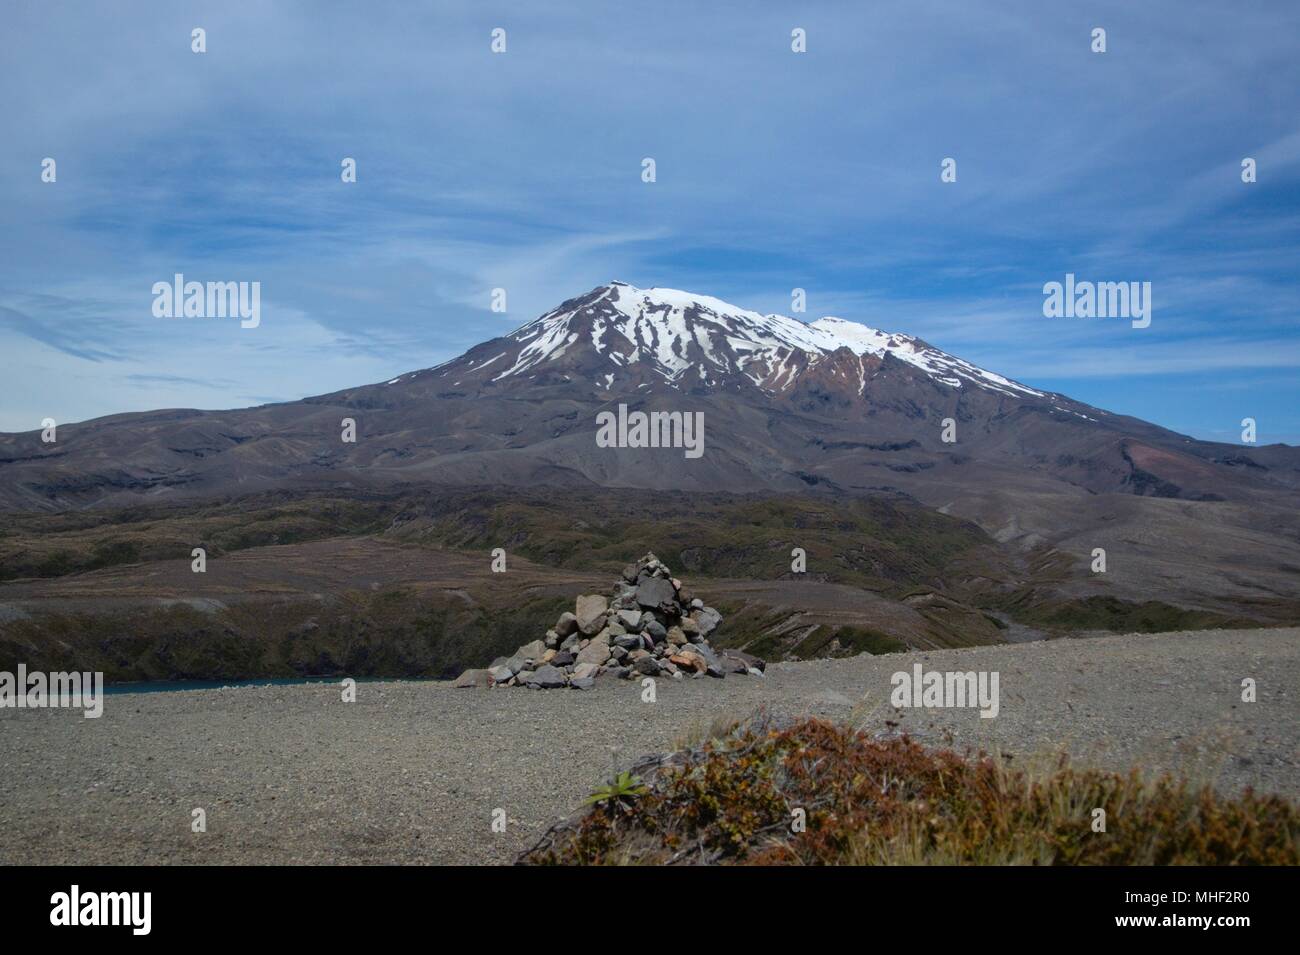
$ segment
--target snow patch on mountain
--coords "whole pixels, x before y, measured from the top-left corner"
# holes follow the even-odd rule
[[[960,388],[963,378],[984,387],[1010,394],[1018,393],[1041,397],[1045,394],[938,350],[911,336],[885,332],[836,317],[825,317],[811,323],[811,327],[825,331],[844,343],[858,354],[871,354],[879,358],[889,354],[921,369],[939,382]]]
[[[589,335],[594,350],[620,369],[640,362],[675,384],[689,368],[697,367],[700,381],[710,382],[709,367],[728,373],[741,372],[759,387],[776,392],[792,387],[802,372],[844,348],[859,357],[860,395],[865,388],[867,373],[862,356],[893,357],[917,368],[937,382],[956,389],[967,383],[1008,395],[1044,397],[1042,393],[943,352],[912,336],[890,333],[836,317],[825,317],[809,323],[778,314],[764,314],[737,307],[717,298],[669,288],[642,289],[616,281],[581,299],[578,306],[566,311],[559,307],[518,329],[509,337],[523,345],[513,364],[495,377],[494,381],[534,370],[540,363],[560,358],[583,334]]]

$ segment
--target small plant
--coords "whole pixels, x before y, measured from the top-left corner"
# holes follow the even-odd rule
[[[628,810],[634,800],[649,791],[640,779],[623,770],[615,778],[612,782],[598,788],[585,800],[584,805],[603,805],[611,811],[616,812]]]
[[[1232,796],[1180,779],[1073,767],[1061,759],[1033,771],[1010,766],[1004,758],[926,748],[905,737],[877,738],[861,731],[816,720],[776,723],[760,719],[727,737],[664,762],[646,786],[626,772],[587,801],[611,807],[554,827],[519,860],[527,864],[707,864],[1178,865],[1296,865],[1300,858],[1300,807],[1285,797],[1247,792]],[[1111,808],[1105,832],[1091,828],[1093,808]],[[804,809],[802,829],[791,827],[793,810]]]

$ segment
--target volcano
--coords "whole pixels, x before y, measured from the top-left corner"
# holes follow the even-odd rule
[[[968,492],[993,489],[1139,495],[1194,501],[1256,501],[1300,486],[1300,452],[1285,446],[1247,448],[1204,442],[1023,384],[953,356],[909,335],[886,332],[832,316],[809,322],[750,311],[707,296],[613,282],[565,302],[506,336],[484,342],[452,361],[386,381],[298,401],[230,411],[171,410],[118,415],[60,427],[57,444],[43,444],[38,432],[0,436],[0,504],[10,508],[59,510],[113,503],[317,484],[409,482],[643,487],[694,490],[789,490],[807,486],[844,491],[900,491],[944,507]],[[696,460],[648,449],[597,447],[597,416],[621,405],[634,412],[702,413],[708,435],[707,451]],[[356,441],[342,440],[342,418],[354,419]]]
[[[1135,599],[1156,593],[1215,594],[1274,601],[1296,599],[1300,562],[1300,450],[1288,446],[1244,447],[1201,441],[1010,379],[915,339],[831,316],[810,322],[747,310],[705,295],[612,282],[571,299],[506,335],[484,342],[449,362],[381,382],[296,401],[228,411],[169,410],[124,414],[59,427],[57,443],[43,444],[39,431],[0,436],[0,507],[13,511],[64,511],[233,497],[272,490],[479,487],[634,489],[706,492],[898,496],[975,523],[998,542],[1027,555],[1056,550],[1086,562],[1100,547],[1125,560],[1112,589]],[[701,421],[702,453],[690,454],[644,442],[614,447],[597,440],[600,420]]]

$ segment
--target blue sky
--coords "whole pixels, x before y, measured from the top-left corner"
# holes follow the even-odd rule
[[[298,398],[434,365],[608,279],[690,289],[759,310],[789,313],[791,288],[808,290],[807,320],[830,314],[914,335],[996,372],[1204,438],[1238,441],[1242,417],[1257,418],[1260,442],[1300,443],[1300,11],[1296,3],[1107,2],[653,3],[140,3],[109,5],[6,2],[0,39],[0,430],[32,430],[47,415],[61,422],[158,407],[224,408]],[[1069,272],[1087,280],[1152,282],[1155,313],[1147,330],[1119,320],[1044,318],[1042,285]],[[262,324],[153,318],[151,285],[178,272],[190,279],[261,282]],[[508,290],[508,314],[489,311],[491,288]],[[358,183],[340,182],[341,158],[357,158]],[[957,159],[957,183],[939,182],[942,158]],[[1259,182],[1241,183],[1240,161],[1257,159]],[[1107,53],[1090,52],[1090,30],[1107,29]],[[507,53],[490,53],[492,28],[507,30]],[[56,158],[58,182],[41,183],[41,159]],[[806,29],[808,53],[790,52],[792,28]],[[207,30],[207,53],[190,52],[192,28]],[[656,159],[657,183],[641,182],[642,158]]]

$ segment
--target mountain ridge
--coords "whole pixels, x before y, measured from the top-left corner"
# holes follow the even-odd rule
[[[616,280],[568,300],[556,308],[448,362],[384,382],[390,386],[424,372],[442,371],[442,377],[462,368],[460,361],[488,344],[513,342],[521,346],[512,354],[508,343],[504,352],[471,361],[465,372],[481,372],[491,365],[493,382],[520,375],[563,357],[568,350],[588,336],[595,351],[606,358],[611,380],[630,365],[642,364],[678,388],[693,369],[699,380],[684,383],[708,387],[739,373],[768,393],[789,389],[801,368],[812,368],[843,348],[858,360],[859,378],[865,388],[866,359],[884,360],[887,356],[916,366],[938,382],[956,388],[969,384],[1003,393],[1046,397],[1050,395],[945,353],[914,336],[887,332],[830,315],[808,323],[776,313],[763,314],[708,296],[670,288],[641,289]]]
[[[159,410],[59,426],[57,443],[45,445],[37,432],[0,436],[0,510],[52,513],[174,503],[182,509],[283,491],[356,496],[398,487],[437,497],[486,487],[530,489],[564,497],[575,492],[723,492],[772,499],[788,494],[899,497],[975,525],[1028,568],[1046,568],[1062,598],[1105,597],[1141,603],[1155,595],[1191,607],[1279,615],[1300,595],[1300,448],[1212,444],[1005,379],[907,336],[820,318],[821,327],[738,309],[707,297],[610,285],[598,287],[441,365],[303,400],[228,411]],[[597,446],[598,417],[622,405],[633,411],[702,414],[705,452],[696,460],[672,448]],[[1110,555],[1112,573],[1089,572],[1099,548]],[[673,507],[665,504],[662,521],[673,523]]]
[[[171,498],[235,494],[271,488],[406,483],[565,485],[785,492],[813,488],[836,493],[903,493],[1005,531],[1004,504],[993,518],[967,501],[1018,493],[1121,494],[1198,501],[1258,501],[1300,489],[1300,451],[1283,446],[1243,447],[1202,441],[1025,385],[950,355],[917,338],[827,316],[811,323],[739,308],[710,296],[610,282],[567,300],[555,308],[440,365],[302,400],[226,411],[165,410],[123,414],[59,427],[57,443],[45,445],[37,431],[0,436],[0,508],[58,510]],[[709,441],[702,460],[687,462],[654,455],[654,449],[596,447],[596,416],[621,404],[637,409],[703,413]],[[342,439],[344,418],[354,421],[356,441]],[[1047,529],[1025,530],[1031,543]]]

